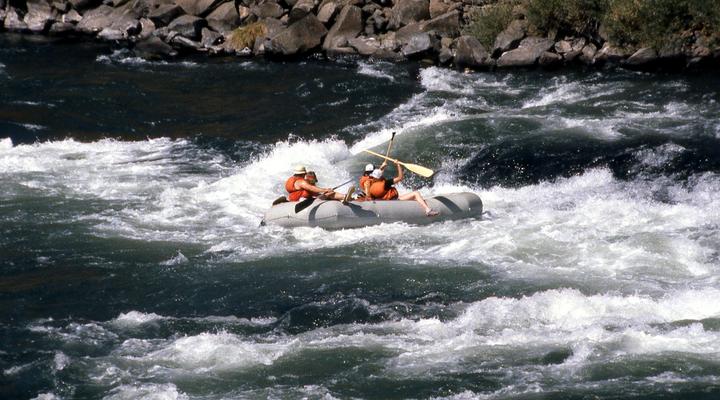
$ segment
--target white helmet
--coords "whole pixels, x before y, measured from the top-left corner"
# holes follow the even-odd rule
[[[365,172],[371,172],[376,169],[372,163],[370,163],[366,165],[364,169]]]

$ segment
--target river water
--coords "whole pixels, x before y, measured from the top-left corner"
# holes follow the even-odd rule
[[[0,42],[0,397],[10,399],[235,399],[239,398],[312,399],[716,399],[720,394],[720,80],[717,74],[673,75],[598,70],[526,71],[465,74],[448,69],[347,60],[333,63],[311,59],[280,64],[231,58],[146,62],[106,45],[41,41],[5,35]],[[303,162],[317,171],[322,185],[331,186],[358,175],[369,159],[361,149],[384,150],[392,131],[397,132],[393,155],[438,171],[431,180],[409,174],[400,188],[430,195],[469,190],[480,195],[486,207],[482,218],[415,226],[396,224],[333,232],[309,228],[258,227],[262,214],[280,194],[293,165]]]

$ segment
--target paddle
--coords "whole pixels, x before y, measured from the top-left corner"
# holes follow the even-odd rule
[[[310,197],[300,202],[295,205],[295,213],[298,213],[306,208],[312,204],[316,198],[314,197]],[[351,179],[343,183],[332,188],[331,190],[335,191],[334,190],[351,182],[355,179],[351,177]]]
[[[363,150],[363,151],[399,164],[403,166],[409,170],[417,174],[427,178],[432,177],[434,173],[434,171],[428,168],[415,164],[402,162],[400,161],[369,150]]]
[[[393,142],[396,132],[392,132],[391,140],[389,142],[386,154],[386,157],[389,157],[390,152]]]

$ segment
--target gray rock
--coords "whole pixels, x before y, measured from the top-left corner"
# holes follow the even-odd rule
[[[241,22],[248,18],[251,14],[250,8],[245,6],[239,6],[238,9],[238,15]]]
[[[194,40],[199,39],[202,28],[208,25],[204,19],[190,15],[183,15],[172,21],[168,26],[169,29],[176,32],[185,37]]]
[[[400,42],[397,38],[397,33],[392,31],[380,36],[380,45],[381,49],[388,50],[392,52],[396,52],[400,47]],[[403,59],[402,55],[400,55]]]
[[[380,43],[377,39],[373,38],[355,38],[348,40],[349,45],[355,49],[358,53],[364,56],[369,56],[376,52],[380,47]]]
[[[51,6],[59,12],[63,13],[67,13],[70,9],[70,3],[69,3],[65,1],[54,1]],[[0,0],[0,3],[2,3],[2,0]],[[4,6],[0,6],[1,9]]]
[[[493,54],[500,54],[507,51],[516,46],[517,46],[527,33],[527,28],[528,24],[526,20],[513,20],[508,26],[508,27],[497,36],[493,46]]]
[[[150,19],[146,18],[141,18],[139,22],[141,27],[140,32],[138,35],[140,40],[144,40],[149,38],[155,32],[156,26]]]
[[[319,46],[323,38],[328,32],[322,23],[312,13],[308,15],[292,24],[271,39],[265,46],[265,52],[269,54],[288,56],[306,52]]]
[[[348,40],[357,37],[362,29],[362,10],[356,6],[346,5],[342,10],[338,16],[335,23],[329,31],[323,43],[323,49],[327,50],[339,47],[345,47]]]
[[[432,32],[440,36],[453,38],[458,36],[460,32],[460,13],[456,10],[452,10],[452,11],[438,16],[432,19],[420,23],[420,31],[429,33]]]
[[[638,68],[651,66],[657,62],[659,57],[657,52],[655,49],[646,47],[638,50],[634,53],[626,60],[625,59],[624,65],[628,67],[638,67]]]
[[[503,53],[497,61],[497,67],[524,67],[534,65],[542,54],[554,46],[554,41],[546,38],[536,37],[529,37],[522,40],[518,48]]]
[[[346,56],[357,54],[356,50],[354,48],[347,46],[343,47],[338,47],[326,50],[326,55],[331,58],[341,57]]]
[[[572,50],[570,52],[563,54],[563,57],[566,62],[571,62],[578,58],[582,53],[582,51],[578,51]]]
[[[434,18],[448,12],[452,6],[449,2],[447,3],[443,0],[429,0],[429,12],[430,18]]]
[[[154,36],[137,43],[134,49],[135,54],[139,57],[150,60],[162,59],[177,56],[177,51],[157,37]]]
[[[37,33],[41,33],[46,31],[54,21],[56,16],[55,12],[51,7],[49,3],[38,0],[27,2],[27,12],[25,15],[23,20],[30,31]]]
[[[277,18],[281,17],[284,13],[284,9],[276,3],[272,1],[268,1],[261,4],[258,4],[251,7],[251,12],[259,18]]]
[[[20,32],[28,30],[28,26],[19,16],[16,11],[13,7],[9,6],[6,10],[4,25],[5,29],[11,31],[16,31]]]
[[[403,26],[411,23],[425,20],[430,18],[429,7],[429,0],[396,0],[392,9],[392,16],[390,20],[390,26],[396,29]]]
[[[540,56],[538,60],[538,64],[542,67],[549,68],[553,68],[557,67],[561,65],[563,60],[562,56],[558,54],[546,51]]]
[[[165,4],[167,5],[162,5],[155,9],[149,12],[147,17],[158,27],[166,26],[172,21],[184,13],[183,9],[179,6],[175,4]]]
[[[451,63],[453,59],[453,55],[452,51],[448,48],[442,48],[439,53],[438,56],[438,60],[441,65],[447,65]]]
[[[563,40],[556,42],[554,46],[555,50],[558,54],[564,54],[569,52],[573,50],[572,48],[572,44],[570,41],[566,40]]]
[[[74,31],[75,25],[71,23],[58,21],[51,25],[49,32],[50,35],[62,35],[70,33]]]
[[[206,15],[218,4],[223,0],[175,0],[175,3],[183,9],[187,14],[195,16],[202,16]]]
[[[485,67],[490,56],[484,47],[476,38],[469,36],[461,36],[457,41],[454,58],[455,64],[459,67]]]
[[[338,7],[336,1],[328,1],[321,4],[317,16],[318,20],[324,24],[327,24],[335,15],[337,11]]]
[[[302,18],[306,15],[313,12],[315,8],[315,2],[312,0],[298,0],[291,10],[289,14],[289,23],[292,23]]]
[[[401,62],[407,59],[400,53],[381,47],[371,56],[371,60],[384,60],[394,62]]]
[[[607,41],[600,50],[596,53],[595,58],[595,62],[603,62],[618,63],[627,58],[631,53],[625,49],[612,45]]]
[[[114,8],[104,5],[102,5],[85,13],[81,21],[78,22],[77,26],[77,30],[81,31],[81,32],[94,34],[99,32],[106,27],[109,27],[113,22],[113,16]]]
[[[594,58],[597,51],[597,47],[594,44],[590,43],[583,47],[581,54],[579,56],[580,61],[588,65],[594,64]]]
[[[103,40],[110,41],[118,41],[124,39],[124,35],[122,31],[118,29],[114,28],[106,27],[101,30],[98,34],[97,37]]]
[[[229,2],[227,3],[223,3],[207,16],[208,25],[218,32],[224,32],[231,31],[240,25],[240,18],[238,10],[235,6],[234,2]]]
[[[4,6],[4,4],[1,8],[0,6],[0,27],[4,26],[4,19],[5,21],[6,12]]]
[[[419,55],[424,53],[433,48],[433,44],[430,37],[427,33],[422,32],[412,35],[403,45],[401,50],[402,54],[406,57],[410,57]]]
[[[206,48],[210,48],[222,42],[224,36],[220,33],[211,30],[204,27],[201,32],[201,38],[202,36],[201,42],[202,46]]]
[[[60,22],[67,23],[76,24],[82,20],[83,18],[76,10],[72,9],[70,11],[60,17],[59,20]]]
[[[96,0],[68,0],[68,1],[72,6],[73,9],[80,11],[84,10],[91,6],[92,4],[96,4]]]
[[[195,51],[201,51],[202,47],[201,43],[180,35],[176,35],[170,40],[170,44],[175,46],[177,48],[181,49],[185,49]]]

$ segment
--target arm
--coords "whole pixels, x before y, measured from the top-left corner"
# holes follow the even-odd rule
[[[403,170],[402,166],[398,163],[396,163],[396,164],[398,175],[393,179],[393,183],[396,184],[403,180],[404,176]]]
[[[364,184],[363,190],[367,199],[372,199],[372,197],[370,193],[370,187],[371,185],[370,180],[366,180]]]
[[[328,188],[322,188],[312,185],[305,181],[299,181],[301,182],[296,182],[296,188],[306,190],[309,192],[317,194],[323,194],[327,195],[332,194],[332,190]]]

